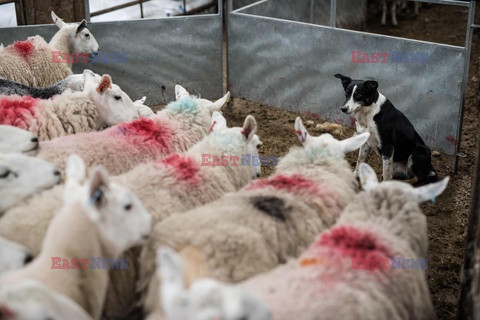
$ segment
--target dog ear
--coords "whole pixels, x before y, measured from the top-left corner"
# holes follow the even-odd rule
[[[337,78],[341,79],[341,82],[345,90],[352,81],[353,80],[349,77],[345,76],[341,74],[335,74],[334,76]]]
[[[377,90],[378,86],[378,82],[377,81],[369,80],[365,82],[365,86],[368,90],[373,91]]]

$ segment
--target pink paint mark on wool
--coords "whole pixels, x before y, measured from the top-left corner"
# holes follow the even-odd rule
[[[173,169],[174,169],[177,175],[178,179],[186,181],[190,184],[198,184],[200,181],[200,176],[199,172],[200,168],[197,162],[190,156],[174,154],[160,161],[164,165]]]
[[[15,43],[14,41],[13,48],[15,49],[16,53],[25,58],[29,57],[33,52],[35,48],[33,43],[30,41],[16,41]]]
[[[23,129],[27,129],[29,120],[35,116],[35,108],[39,99],[36,99],[29,96],[2,96],[0,99],[0,124],[9,125],[15,126]]]
[[[159,149],[165,152],[170,152],[171,146],[170,146],[172,134],[170,128],[166,125],[159,123],[155,123],[152,119],[146,118],[141,118],[136,120],[118,125],[117,130],[123,134],[129,141],[135,145],[145,145]]]
[[[363,269],[372,270],[377,268],[369,268],[372,261],[385,261],[389,260],[391,256],[390,251],[387,246],[382,243],[375,234],[368,230],[361,229],[351,226],[339,226],[323,233],[320,237],[313,245],[309,251],[321,247],[328,248],[338,253],[344,257],[350,257],[352,261],[352,269]]]

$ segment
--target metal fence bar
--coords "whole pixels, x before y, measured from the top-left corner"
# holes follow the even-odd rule
[[[89,0],[85,0],[84,3],[85,1],[85,18],[88,24],[89,22],[90,24],[91,18],[90,13],[90,9]]]
[[[456,146],[455,156],[453,162],[453,172],[456,173],[458,166],[458,154],[460,146],[461,136],[463,121],[463,115],[465,104],[465,98],[467,87],[470,57],[471,53],[472,31],[472,26],[474,23],[476,4],[476,0],[471,0],[473,1],[468,2],[469,6],[466,34],[465,45],[465,59],[464,72],[462,84],[462,104],[459,111],[458,120],[459,125],[457,131],[458,142]]]
[[[150,1],[152,0],[136,0],[134,1],[128,2],[123,4],[100,10],[96,11],[91,13],[91,17],[92,17],[107,13],[121,9],[139,4]]]
[[[330,27],[335,28],[336,24],[336,17],[337,1],[335,0],[331,0],[330,3]]]
[[[415,2],[419,2],[435,4],[447,5],[451,5],[460,6],[469,7],[469,2],[462,1],[448,0],[409,0],[407,1]]]

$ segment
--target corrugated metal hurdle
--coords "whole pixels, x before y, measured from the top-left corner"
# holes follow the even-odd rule
[[[393,104],[407,115],[428,145],[437,150],[452,156],[457,156],[460,139],[462,112],[466,87],[471,41],[471,30],[475,9],[475,1],[468,2],[444,0],[420,0],[424,2],[469,7],[467,35],[464,47],[455,46],[360,32],[337,28],[337,0],[326,1],[318,0],[263,0],[230,12],[228,19],[228,85],[234,96],[288,110],[312,113],[320,118],[344,124],[351,124],[353,119],[345,116],[339,109],[345,98],[339,80],[332,77],[337,72],[356,78],[375,79],[380,83],[379,90],[391,100]],[[352,63],[352,51],[371,52],[391,52],[428,53],[428,63]]]

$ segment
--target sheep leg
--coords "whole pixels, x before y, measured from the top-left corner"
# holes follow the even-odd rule
[[[357,176],[358,172],[358,168],[360,164],[360,163],[365,162],[371,149],[367,142],[360,147],[360,148],[356,165],[354,172],[354,175]]]
[[[393,153],[392,151],[390,155],[382,155],[383,165],[383,181],[392,180],[393,176]]]
[[[414,9],[415,17],[417,17],[419,13],[419,9],[421,4],[422,3],[416,2],[414,4]]]
[[[386,25],[387,6],[387,0],[382,0],[382,14],[381,23],[382,25]]]
[[[392,3],[391,7],[392,23],[395,27],[396,25],[397,27],[398,23],[396,16],[396,6],[397,6],[395,1],[393,2]]]

